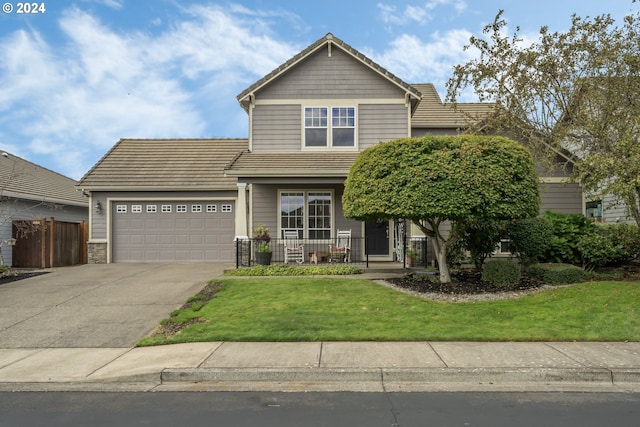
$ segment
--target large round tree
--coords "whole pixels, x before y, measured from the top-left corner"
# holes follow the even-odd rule
[[[450,282],[450,277],[446,259],[447,244],[456,236],[456,222],[472,219],[492,221],[532,217],[538,214],[540,200],[537,174],[530,152],[519,143],[502,137],[461,135],[461,136],[410,138],[380,143],[363,151],[351,167],[345,186],[343,201],[344,214],[348,217],[365,221],[407,219],[413,221],[432,241],[439,267],[441,282]]]

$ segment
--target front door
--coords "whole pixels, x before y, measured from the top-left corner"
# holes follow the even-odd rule
[[[367,254],[371,256],[389,256],[389,221],[383,221],[379,222],[365,222],[365,234],[367,241]]]

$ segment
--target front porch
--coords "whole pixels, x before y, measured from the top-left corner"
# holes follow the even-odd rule
[[[321,265],[346,264],[368,269],[394,269],[427,266],[427,243],[425,239],[416,240],[398,239],[396,247],[391,258],[378,256],[371,250],[373,242],[366,237],[351,237],[349,247],[336,246],[336,241],[299,239],[295,248],[299,254],[295,257],[286,256],[288,239],[272,239],[267,243],[258,243],[253,240],[241,239],[235,239],[235,254],[236,268],[249,267],[255,265],[284,264],[299,265]]]

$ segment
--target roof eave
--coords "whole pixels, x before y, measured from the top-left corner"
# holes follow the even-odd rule
[[[88,201],[84,202],[73,200],[67,200],[59,198],[51,197],[44,197],[28,194],[12,192],[4,191],[2,196],[14,199],[26,200],[34,202],[43,203],[74,206],[83,207],[88,207]]]
[[[224,175],[232,177],[303,177],[307,178],[308,177],[312,178],[317,177],[334,177],[345,178],[348,176],[349,170],[341,169],[337,169],[317,170],[311,171],[307,168],[298,170],[294,169],[290,169],[285,171],[281,170],[273,171],[275,170],[246,169],[226,170]]]
[[[233,191],[238,189],[235,185],[219,186],[213,186],[209,185],[203,186],[145,186],[111,185],[87,185],[77,186],[78,190],[90,192],[108,192],[125,191],[129,192],[140,191],[138,192],[147,191],[153,192],[164,191],[170,192],[175,191]]]

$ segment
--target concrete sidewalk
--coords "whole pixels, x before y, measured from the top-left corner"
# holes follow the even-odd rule
[[[0,391],[36,390],[155,391],[367,391],[371,392],[438,391],[561,391],[640,392],[640,343],[566,342],[523,343],[439,342],[314,342],[292,343],[212,342],[138,348],[86,348],[0,349]]]

